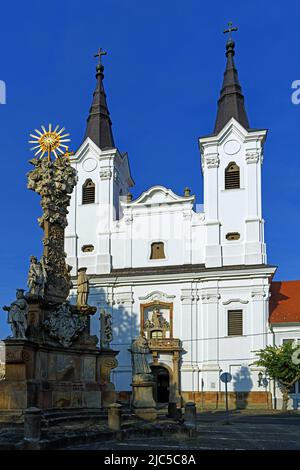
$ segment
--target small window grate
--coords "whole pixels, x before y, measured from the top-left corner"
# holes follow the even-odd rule
[[[150,259],[163,259],[165,258],[164,247],[164,243],[162,242],[156,242],[151,244],[151,252]]]
[[[234,163],[230,163],[226,169],[225,172],[225,189],[239,189],[240,187],[240,171],[239,166]]]
[[[240,234],[237,232],[231,232],[226,234],[226,239],[229,241],[235,240],[239,240],[240,238]]]
[[[87,180],[84,184],[82,188],[82,204],[90,204],[95,202],[95,185],[92,180]]]
[[[83,245],[81,249],[83,253],[84,252],[86,253],[90,252],[93,252],[94,250],[94,246],[90,244],[91,245]]]
[[[242,336],[243,334],[243,311],[241,310],[229,310],[228,313],[228,336]]]

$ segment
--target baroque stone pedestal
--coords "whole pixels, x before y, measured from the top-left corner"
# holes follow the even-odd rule
[[[115,351],[110,349],[101,349],[101,355],[99,359],[100,371],[101,390],[102,400],[102,406],[105,408],[109,407],[116,402],[117,396],[114,385],[111,381],[111,370],[117,367],[118,363],[116,357],[119,351]]]
[[[132,389],[132,407],[135,414],[139,417],[145,420],[150,421],[154,421],[157,417],[156,404],[153,398],[153,378],[151,374],[137,374],[133,376]]]
[[[89,317],[85,318],[81,315],[68,310],[63,310],[59,307],[53,310],[47,305],[40,305],[36,302],[31,302],[29,307],[28,320],[28,339],[21,340],[8,338],[1,343],[1,356],[3,361],[0,379],[0,421],[13,421],[17,419],[23,420],[24,410],[30,407],[35,407],[49,411],[57,409],[71,410],[78,409],[96,409],[109,406],[116,401],[116,392],[110,378],[111,370],[118,365],[116,358],[118,351],[109,350],[100,350],[97,346],[97,337],[89,335]]]
[[[0,419],[8,421],[10,416],[18,416],[22,418],[24,410],[30,407],[37,407],[43,410],[48,410],[60,408],[66,409],[83,408],[101,408],[100,361],[100,351],[96,349],[84,349],[79,346],[70,348],[66,348],[62,346],[46,344],[42,345],[31,341],[15,340],[8,339],[4,341],[5,355],[4,377],[0,382]]]

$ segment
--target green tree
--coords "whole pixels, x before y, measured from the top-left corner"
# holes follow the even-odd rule
[[[282,408],[283,412],[287,410],[289,394],[291,388],[300,378],[300,347],[291,341],[290,341],[278,346],[272,346],[270,345],[265,348],[255,352],[259,359],[253,363],[256,365],[265,368],[267,376],[277,381],[282,392],[283,397]]]

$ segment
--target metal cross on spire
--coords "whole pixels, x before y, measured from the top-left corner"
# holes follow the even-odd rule
[[[228,33],[228,39],[231,40],[232,38],[232,37],[231,33],[238,30],[238,28],[237,27],[233,27],[233,23],[231,22],[229,22],[228,25],[228,29],[224,30],[223,32],[224,34]]]
[[[93,56],[95,57],[99,57],[99,65],[103,64],[102,63],[102,56],[107,55],[107,53],[105,50],[104,52],[102,48],[99,48],[97,53]]]

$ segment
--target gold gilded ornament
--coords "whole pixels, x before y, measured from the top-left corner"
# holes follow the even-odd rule
[[[40,160],[46,153],[49,161],[51,160],[51,153],[53,153],[56,159],[61,156],[64,156],[68,150],[68,146],[64,144],[70,141],[69,137],[70,133],[63,133],[66,129],[62,127],[59,131],[59,124],[52,130],[52,124],[49,124],[48,130],[43,126],[41,126],[42,132],[35,128],[36,135],[30,133],[30,137],[36,140],[29,140],[29,143],[36,144],[31,150],[36,150],[35,154]]]

